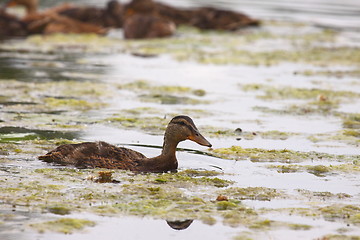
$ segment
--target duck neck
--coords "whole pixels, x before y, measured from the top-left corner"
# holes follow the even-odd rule
[[[178,168],[178,163],[176,157],[176,148],[178,144],[178,142],[171,139],[165,135],[164,140],[162,152],[159,156],[153,158],[147,159],[149,160],[143,163],[145,164],[141,166],[140,171],[153,172],[161,172],[174,171]]]
[[[162,152],[160,156],[167,159],[175,159],[176,161],[176,147],[177,149],[178,142],[172,141],[168,139],[166,135],[165,134],[164,140]]]

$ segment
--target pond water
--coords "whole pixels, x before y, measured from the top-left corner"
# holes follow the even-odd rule
[[[203,32],[181,27],[175,37],[163,40],[122,41],[121,31],[114,31],[107,37],[87,36],[52,36],[43,38],[38,36],[0,43],[0,184],[0,239],[96,239],[100,237],[111,239],[290,239],[358,239],[360,235],[360,112],[360,1],[287,1],[274,0],[266,1],[163,1],[183,7],[201,6],[206,4],[243,11],[264,21],[260,28],[239,30],[233,33]],[[149,157],[156,156],[161,150],[164,129],[171,117],[180,114],[190,115],[202,133],[214,145],[212,150],[188,141],[180,143],[178,153],[179,173],[136,175],[122,171],[113,171],[114,183],[99,183],[95,181],[101,170],[81,170],[40,162],[36,157],[62,143],[100,140],[139,151]],[[106,1],[73,1],[102,6]],[[42,1],[43,9],[60,1]],[[218,195],[226,195],[230,201],[215,201]],[[187,227],[182,230],[176,230],[180,223]]]

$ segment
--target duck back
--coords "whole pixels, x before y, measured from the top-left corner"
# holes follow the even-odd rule
[[[105,142],[85,142],[78,144],[68,144],[62,145],[51,151],[45,155],[39,157],[40,160],[47,162],[51,162],[60,164],[65,165],[71,165],[75,166],[79,168],[102,168],[115,169],[136,170],[138,166],[140,160],[147,158],[142,154],[137,152],[130,149],[119,147],[109,144]]]

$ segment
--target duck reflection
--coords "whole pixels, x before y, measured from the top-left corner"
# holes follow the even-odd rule
[[[183,230],[188,228],[193,222],[193,220],[185,220],[183,221],[166,221],[169,226],[173,229],[178,230]]]

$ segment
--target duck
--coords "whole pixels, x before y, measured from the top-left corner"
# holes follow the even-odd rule
[[[175,23],[171,20],[160,16],[155,8],[156,6],[154,2],[150,0],[133,0],[124,6],[124,19],[123,30],[125,39],[141,39],[160,38],[169,37],[173,35],[176,31],[176,27]]]
[[[211,7],[187,8],[179,8],[168,5],[164,3],[158,2],[151,0],[133,0],[124,7],[129,8],[136,12],[142,12],[146,11],[154,13],[159,17],[166,20],[174,22],[176,26],[181,25],[189,25],[204,30],[219,30],[234,31],[240,28],[251,26],[256,26],[260,24],[259,20],[250,17],[243,13]]]
[[[175,24],[171,21],[155,16],[149,15],[135,14],[134,16],[128,17],[124,23],[123,30],[125,40],[126,39],[144,39],[163,38],[172,36],[176,32],[176,28]]]
[[[107,3],[105,8],[101,8],[90,6],[71,6],[65,9],[58,11],[58,14],[69,17],[69,18],[78,20],[79,21],[94,24],[103,27],[107,28],[111,27],[112,28],[122,28],[123,24],[123,5],[119,2],[115,0],[112,0]]]
[[[106,34],[108,30],[102,27],[92,24],[83,22],[64,16],[60,15],[59,12],[64,11],[71,6],[68,4],[64,4],[54,8],[45,11],[40,13],[37,11],[38,5],[38,0],[10,0],[5,4],[5,8],[16,6],[23,6],[26,12],[25,16],[21,19],[22,23],[26,25],[27,35],[36,34],[43,34],[66,33],[92,33],[102,35]]]
[[[58,147],[44,155],[38,157],[38,159],[46,162],[64,165],[71,165],[80,168],[93,168],[122,169],[137,172],[173,172],[177,170],[178,166],[178,162],[176,156],[177,145],[181,142],[186,140],[190,140],[204,146],[211,147],[211,143],[202,136],[192,120],[189,116],[180,115],[171,119],[165,131],[162,151],[160,155],[152,158],[148,158],[141,153],[124,147],[118,147],[102,141],[96,142],[88,142],[73,144],[66,144]]]
[[[258,26],[260,23],[260,21],[252,18],[242,13],[229,10],[218,9],[211,7],[203,7],[195,10],[191,19],[190,24],[191,25],[200,29],[205,30],[217,30],[234,31],[241,28],[249,26]]]
[[[17,18],[17,17],[7,13],[4,9],[0,9],[0,40],[2,39],[6,39],[16,37],[23,37],[27,36],[27,28],[26,24]]]

